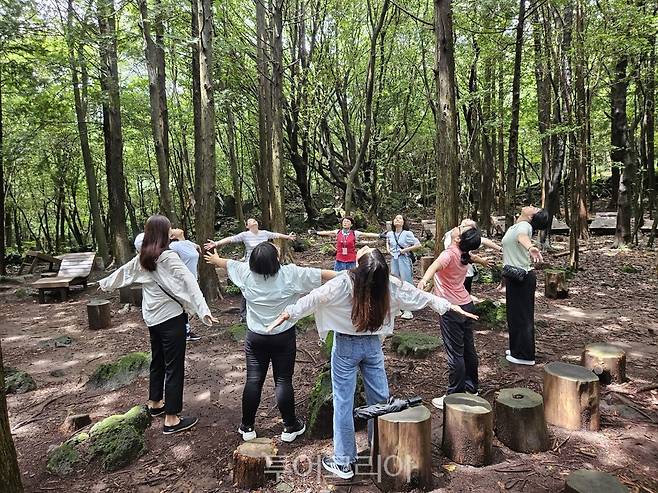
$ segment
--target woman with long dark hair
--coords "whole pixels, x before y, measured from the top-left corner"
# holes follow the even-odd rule
[[[349,216],[345,216],[341,221],[342,228],[339,230],[321,231],[309,230],[309,233],[321,236],[336,236],[336,258],[334,266],[334,271],[340,271],[352,269],[356,266],[356,242],[363,238],[377,239],[381,236],[377,233],[367,233],[352,229],[355,220]]]
[[[389,268],[381,251],[364,246],[357,253],[357,267],[345,275],[338,276],[286,308],[268,329],[272,329],[285,322],[292,323],[314,312],[320,339],[325,339],[329,331],[335,332],[331,358],[331,370],[334,414],[333,419],[334,457],[323,457],[322,464],[325,469],[344,479],[353,477],[357,451],[354,431],[353,410],[357,371],[360,370],[364,384],[367,404],[381,403],[388,399],[389,393],[382,348],[382,339],[394,330],[394,315],[399,309],[418,310],[427,306],[440,314],[452,309],[463,316],[478,318],[444,299],[417,289],[412,285],[389,275]]]
[[[534,264],[544,260],[538,247],[534,246],[531,239],[534,231],[546,229],[549,225],[547,212],[543,209],[531,205],[522,208],[521,213],[518,217],[515,224],[508,228],[502,240],[503,250],[503,277],[505,278],[507,323],[509,335],[509,349],[506,353],[506,359],[513,364],[527,365],[531,366],[535,364],[535,346],[534,313],[536,282],[536,275],[534,271]]]
[[[457,226],[450,231],[451,245],[443,251],[427,270],[418,284],[418,289],[424,289],[428,281],[434,277],[435,294],[460,307],[464,312],[473,313],[474,307],[470,294],[465,286],[465,281],[472,258],[470,252],[480,247],[481,241],[480,231],[471,224]],[[449,379],[446,395],[459,392],[478,393],[478,360],[475,346],[471,319],[452,312],[441,314],[440,326],[445,349],[448,357]],[[442,410],[445,395],[432,400],[432,404]]]
[[[386,236],[387,240],[387,251],[391,256],[391,274],[399,278],[403,281],[413,284],[413,251],[421,248],[421,244],[410,229],[410,225],[409,220],[399,213],[394,218],[392,222],[392,230],[387,232]],[[403,310],[400,314],[403,319],[412,319],[414,314],[409,310]]]
[[[186,344],[186,328],[187,315],[197,315],[206,326],[218,321],[212,315],[194,277],[176,253],[169,249],[171,222],[163,215],[154,215],[147,220],[139,255],[118,269],[113,274],[99,282],[100,290],[111,291],[135,283],[141,283],[143,292],[142,311],[144,320],[149,329],[151,348],[150,380],[148,408],[153,417],[165,414],[163,434],[172,434],[191,428],[198,422],[198,418],[179,416],[183,406],[184,367]]]
[[[262,389],[271,361],[275,386],[276,401],[284,423],[284,429],[281,435],[282,442],[291,442],[305,432],[305,423],[296,416],[292,378],[294,371],[296,352],[296,329],[293,323],[285,323],[272,333],[265,330],[286,306],[297,301],[301,296],[320,286],[323,280],[331,279],[337,274],[333,271],[301,267],[292,264],[280,265],[277,248],[272,243],[264,242],[255,247],[247,263],[221,258],[216,254],[205,254],[206,262],[226,269],[230,280],[240,288],[247,305],[246,318],[248,330],[244,342],[247,375],[242,398],[242,420],[238,430],[245,442],[256,438],[255,421],[260,402]]]

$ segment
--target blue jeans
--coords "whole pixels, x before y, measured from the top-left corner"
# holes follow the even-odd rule
[[[396,259],[392,257],[391,264],[391,274],[399,278],[403,281],[413,284],[413,266],[410,257],[406,255],[401,255]]]
[[[345,262],[337,260],[335,261],[334,270],[337,271],[342,271],[349,270],[355,267],[356,267],[356,262]]]
[[[389,392],[387,378],[384,366],[384,356],[380,339],[375,335],[347,335],[335,332],[331,361],[331,370],[334,412],[333,417],[333,428],[334,458],[337,464],[346,465],[355,462],[357,455],[353,411],[357,369],[360,369],[364,384],[367,405],[384,402],[389,398]],[[369,438],[371,434],[371,423],[369,423]]]

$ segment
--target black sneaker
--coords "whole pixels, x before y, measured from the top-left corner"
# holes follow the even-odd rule
[[[242,435],[243,441],[249,441],[254,439],[258,437],[253,426],[249,427],[242,424],[238,427],[238,432]]]
[[[201,339],[201,336],[194,333],[195,332],[189,331],[191,332],[187,332],[186,339],[188,341],[197,341]]]
[[[181,416],[178,424],[171,426],[164,425],[163,430],[163,434],[167,435],[176,433],[187,430],[195,426],[198,422],[198,418],[194,417],[185,417]]]
[[[152,418],[155,417],[161,416],[165,411],[165,406],[163,406],[159,408],[155,408],[149,407],[148,410],[149,413]]]
[[[336,463],[333,457],[322,457],[322,465],[324,469],[341,478],[342,479],[351,479],[354,475],[354,471],[351,465],[340,465]]]
[[[306,431],[305,424],[301,419],[297,419],[295,425],[291,426],[285,426],[283,431],[281,435],[281,441],[289,443],[294,441],[297,437],[302,435]]]

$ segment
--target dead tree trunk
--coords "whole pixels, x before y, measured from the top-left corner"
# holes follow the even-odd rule
[[[89,329],[94,330],[102,329],[110,326],[111,320],[111,304],[109,300],[99,299],[92,299],[87,305],[88,323]]]
[[[264,486],[266,481],[266,468],[269,461],[276,456],[277,450],[272,440],[267,438],[256,438],[240,445],[233,453],[234,466],[233,473],[233,482],[236,487],[253,491]]]
[[[23,488],[16,453],[9,425],[9,419],[6,400],[5,385],[3,365],[1,341],[0,342],[0,478],[2,478],[3,492],[10,493],[23,493]]]

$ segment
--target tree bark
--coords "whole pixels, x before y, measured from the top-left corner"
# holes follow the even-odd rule
[[[453,37],[452,0],[434,0],[435,67],[435,85],[438,103],[435,142],[437,154],[436,207],[435,217],[436,223],[435,238],[439,240],[443,237],[444,233],[457,224],[459,220],[459,169],[457,127],[457,116],[455,98],[456,87]],[[435,255],[439,254],[443,248],[443,241],[435,241]]]
[[[214,90],[213,75],[213,19],[212,0],[192,0],[192,36],[194,40],[192,61],[195,153],[195,228],[197,238],[201,241],[214,236],[215,212],[215,183],[216,179]],[[218,280],[214,267],[202,262],[199,266],[199,284],[206,300],[211,301],[218,297]]]
[[[145,54],[149,84],[150,112],[151,126],[155,150],[156,163],[158,168],[159,186],[160,212],[168,217],[174,225],[178,225],[178,220],[173,205],[169,182],[170,160],[168,111],[165,81],[165,69],[164,50],[162,44],[163,40],[162,7],[159,0],[155,1],[154,26],[156,37],[155,41],[152,35],[147,0],[138,0],[141,20],[140,24],[145,45]]]
[[[236,137],[235,123],[233,111],[228,100],[225,105],[227,121],[227,135],[228,159],[234,198],[235,202],[236,218],[241,226],[245,221],[243,209],[242,186],[241,178],[238,172],[238,164],[236,148]]]
[[[0,63],[0,275],[6,275],[6,263],[5,259],[6,255],[6,245],[5,230],[6,226],[5,219],[5,211],[6,189],[4,174],[4,170],[3,123],[2,92],[2,66]]]
[[[131,250],[128,243],[127,229],[125,215],[125,197],[123,159],[123,145],[117,55],[116,25],[114,0],[98,0],[97,9],[100,38],[99,42],[100,60],[100,82],[104,97],[103,101],[103,127],[105,146],[106,169],[109,203],[109,214],[114,256],[116,261],[119,265],[127,262],[131,256]]]
[[[3,365],[1,341],[0,342],[0,478],[2,478],[3,492],[8,493],[23,493],[23,488],[16,453],[10,430],[5,390],[4,369]]]
[[[271,104],[271,87],[269,75],[269,50],[270,42],[268,34],[268,25],[265,4],[265,0],[256,0],[257,41],[256,54],[256,61],[258,73],[259,136],[259,158],[256,173],[256,180],[258,184],[258,193],[261,210],[261,224],[267,228],[271,227],[270,194],[270,176],[272,152],[271,147],[272,140],[271,136],[272,132],[271,121],[268,117]]]
[[[481,229],[489,234],[492,232],[492,226],[491,217],[494,195],[495,169],[495,129],[489,129],[487,123],[492,120],[492,93],[495,88],[495,82],[493,77],[494,71],[494,60],[489,57],[485,63],[485,83],[490,89],[485,92],[482,112],[480,115],[480,128],[482,132],[483,155],[481,181],[480,186],[481,193],[479,223]]]
[[[655,121],[654,123],[655,111],[656,45],[656,36],[654,35],[649,38],[650,48],[648,71],[646,76],[645,91],[645,108],[644,123],[646,150],[646,164],[647,182],[648,202],[647,206],[650,218],[657,220],[654,213],[656,205],[656,187],[655,164]]]
[[[520,102],[521,64],[522,59],[523,39],[523,32],[525,17],[525,0],[520,0],[516,30],[515,52],[514,67],[512,86],[512,94],[511,115],[506,182],[506,188],[505,193],[506,201],[505,208],[506,226],[509,227],[513,225],[515,208],[518,155],[519,124]]]

